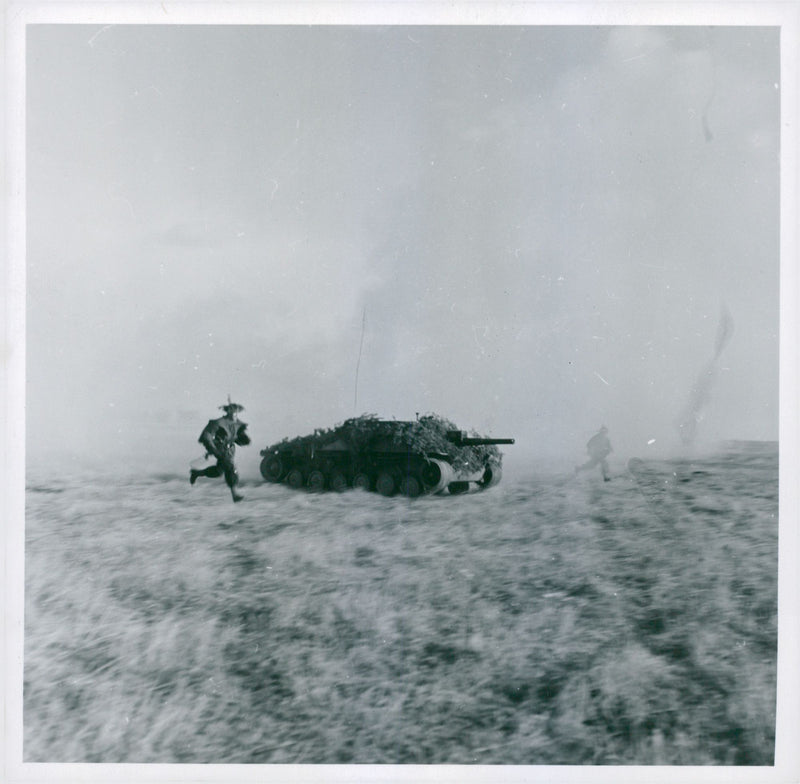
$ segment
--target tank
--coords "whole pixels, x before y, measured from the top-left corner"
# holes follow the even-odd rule
[[[502,457],[497,445],[515,443],[512,438],[484,438],[458,429],[449,421],[434,414],[419,417],[414,421],[381,420],[376,415],[366,414],[328,429],[318,429],[311,435],[284,440],[261,450],[260,474],[269,482],[284,483],[294,489],[306,488],[318,492],[327,490],[339,492],[354,488],[377,492],[385,496],[400,494],[410,497],[432,494],[459,494],[475,490],[485,490],[497,484],[502,476]]]

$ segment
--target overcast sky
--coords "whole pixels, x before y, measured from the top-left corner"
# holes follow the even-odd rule
[[[779,168],[780,66],[777,27],[493,27],[119,26],[36,25],[27,29],[27,434],[32,460],[67,447],[101,457],[156,455],[158,465],[182,468],[201,452],[196,436],[229,395],[244,405],[255,445],[240,458],[255,463],[262,446],[367,412],[400,419],[432,411],[479,432],[517,438],[505,455],[563,455],[580,460],[588,436],[605,423],[620,456],[678,444],[675,423],[710,360],[723,306],[735,329],[718,362],[699,428],[699,439],[778,439]]]

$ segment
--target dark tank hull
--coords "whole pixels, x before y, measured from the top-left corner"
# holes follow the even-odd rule
[[[327,430],[317,430],[311,435],[284,440],[262,450],[261,474],[267,481],[286,484],[295,489],[343,491],[349,488],[358,488],[390,496],[397,493],[410,497],[436,493],[456,494],[493,487],[501,480],[502,457],[496,445],[513,443],[513,439],[495,439],[469,436],[447,420],[435,415],[422,416],[415,421],[386,421],[371,415],[364,415]]]

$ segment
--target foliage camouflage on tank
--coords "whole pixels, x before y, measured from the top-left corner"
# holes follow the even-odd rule
[[[317,491],[329,490],[340,491],[353,487],[376,491],[387,496],[399,493],[411,497],[433,493],[459,494],[472,489],[486,489],[500,482],[502,458],[496,444],[514,444],[514,439],[485,438],[459,430],[449,420],[431,413],[413,421],[380,420],[375,414],[364,414],[328,429],[317,429],[310,435],[286,439],[262,450],[261,473],[267,481],[284,483],[295,489],[305,487]]]

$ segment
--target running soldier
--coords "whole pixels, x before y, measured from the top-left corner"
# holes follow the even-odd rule
[[[200,470],[192,468],[190,474],[190,482],[193,486],[198,477],[216,478],[223,474],[226,483],[230,489],[233,502],[240,502],[244,497],[235,491],[239,480],[234,461],[235,449],[236,445],[244,446],[250,444],[250,439],[246,432],[247,424],[238,420],[238,413],[244,410],[243,406],[231,402],[228,397],[228,404],[219,407],[225,412],[223,417],[209,421],[198,440],[206,449],[206,457],[213,456],[217,461],[216,465]]]
[[[575,468],[575,475],[582,471],[587,470],[599,465],[604,481],[610,481],[609,468],[607,457],[613,450],[608,435],[608,429],[604,424],[600,429],[588,442],[586,448],[590,459],[582,465]]]

